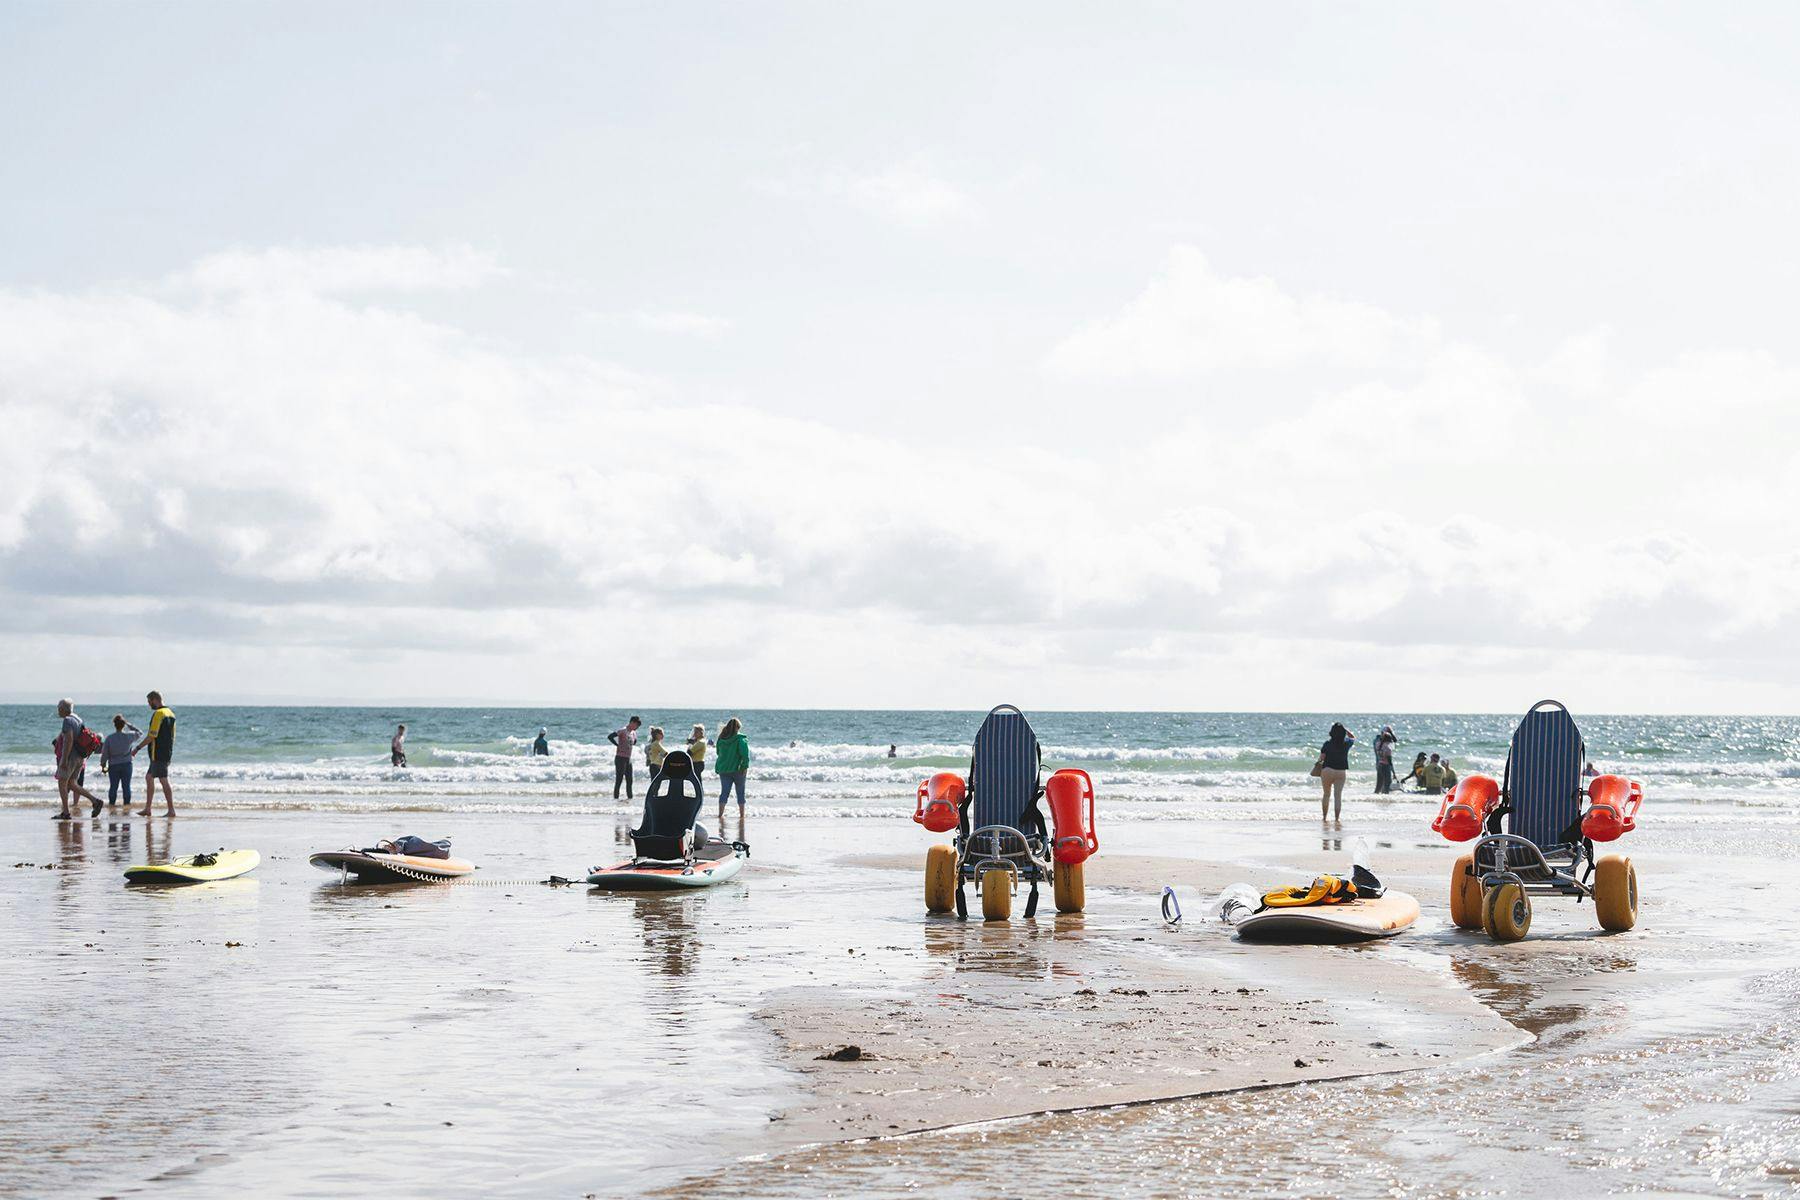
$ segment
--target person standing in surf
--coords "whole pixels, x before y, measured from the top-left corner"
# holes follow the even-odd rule
[[[1377,737],[1374,745],[1377,773],[1375,788],[1375,794],[1390,794],[1394,786],[1394,748],[1399,743],[1391,725],[1384,725]]]
[[[402,723],[397,726],[397,730],[391,741],[391,765],[396,768],[406,768],[408,764],[404,747],[407,729],[406,724]]]
[[[633,798],[633,750],[637,730],[642,724],[640,716],[633,715],[624,727],[609,734],[608,739],[615,747],[615,774],[614,799],[618,800],[622,786],[626,800]]]
[[[661,770],[668,751],[663,741],[665,731],[659,727],[651,727],[649,740],[646,747],[646,761],[649,779],[653,782]]]
[[[1355,738],[1341,722],[1334,722],[1321,749],[1319,778],[1322,786],[1322,820],[1341,820],[1341,803],[1349,766],[1349,753]]]
[[[725,722],[718,734],[716,768],[720,781],[719,814],[719,833],[724,836],[728,796],[735,789],[738,809],[738,840],[744,840],[746,804],[745,785],[750,756],[747,738],[743,733],[741,721],[735,716]]]
[[[705,759],[709,744],[702,724],[694,724],[692,729],[687,749],[693,768],[696,781],[702,777],[705,763]]]
[[[146,694],[147,705],[152,709],[148,731],[133,750],[133,754],[147,746],[150,748],[150,762],[145,774],[145,808],[136,814],[147,817],[152,815],[155,797],[156,783],[160,779],[166,803],[166,817],[176,816],[168,773],[174,747],[176,727],[176,716],[164,703],[160,692],[152,691]]]
[[[547,728],[542,726],[533,744],[531,752],[533,756],[548,756],[550,752]]]
[[[135,738],[143,732],[127,721],[122,714],[116,714],[112,719],[115,731],[105,737],[102,747],[102,766],[108,778],[108,805],[116,805],[122,791],[125,808],[130,809],[132,802],[131,790]]]

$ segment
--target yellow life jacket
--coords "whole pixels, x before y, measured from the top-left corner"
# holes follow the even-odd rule
[[[1299,907],[1304,906],[1341,904],[1356,900],[1358,895],[1355,885],[1347,879],[1329,875],[1316,877],[1309,887],[1298,887],[1282,889],[1266,893],[1262,898],[1263,908]]]

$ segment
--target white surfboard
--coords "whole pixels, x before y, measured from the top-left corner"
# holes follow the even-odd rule
[[[1418,920],[1420,909],[1415,897],[1402,892],[1388,891],[1379,899],[1354,901],[1347,904],[1266,909],[1240,920],[1234,928],[1240,940],[1299,943],[1335,943],[1378,939],[1397,935]]]

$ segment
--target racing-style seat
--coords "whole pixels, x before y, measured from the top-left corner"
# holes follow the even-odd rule
[[[686,751],[676,750],[668,753],[645,795],[643,815],[640,827],[631,831],[636,857],[641,860],[684,861],[691,857],[696,823],[703,804],[700,782]]]

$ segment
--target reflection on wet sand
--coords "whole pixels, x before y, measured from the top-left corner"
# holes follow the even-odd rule
[[[921,922],[924,949],[930,958],[954,971],[1005,975],[1024,980],[1045,980],[1055,978],[1081,978],[1084,973],[1058,961],[1054,953],[1056,937],[1079,934],[1086,918],[1083,914],[1056,914],[1047,920],[1042,912],[1034,921],[984,922],[979,920],[959,921],[949,917],[930,917]]]
[[[640,929],[644,951],[644,960],[665,977],[683,977],[692,973],[698,964],[701,946],[694,910],[704,904],[704,897],[673,894],[632,896],[630,901],[632,914]]]

